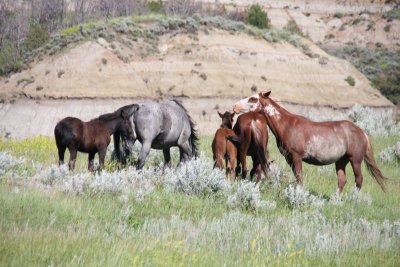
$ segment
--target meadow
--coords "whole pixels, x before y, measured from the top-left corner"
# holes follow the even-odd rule
[[[385,115],[358,107],[351,117],[370,134],[378,165],[389,179],[387,184],[388,192],[384,193],[363,167],[364,183],[361,191],[356,191],[351,166],[347,168],[347,184],[342,195],[336,195],[337,181],[334,165],[319,167],[304,164],[304,187],[296,186],[291,170],[277,150],[275,138],[270,134],[269,152],[272,163],[267,177],[257,188],[251,181],[241,180],[232,185],[227,181],[223,171],[213,169],[211,149],[212,136],[201,136],[199,145],[201,153],[199,157],[177,168],[162,170],[162,152],[152,151],[143,171],[130,167],[120,169],[110,161],[111,150],[108,151],[106,171],[94,174],[86,173],[87,155],[79,153],[76,172],[69,172],[65,166],[57,167],[57,151],[53,138],[40,136],[22,140],[0,139],[0,266],[236,266],[400,266],[400,135],[399,126]],[[177,164],[179,154],[173,149],[173,166]]]

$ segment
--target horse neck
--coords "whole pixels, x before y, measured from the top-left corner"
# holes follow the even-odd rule
[[[220,128],[225,128],[232,129],[232,124],[229,122],[222,122],[222,125],[221,123]]]
[[[108,119],[110,120],[104,119],[100,119],[98,120],[102,121],[105,125],[110,134],[111,135],[115,133],[118,129],[120,119]]]
[[[290,125],[291,117],[292,119],[295,115],[291,113],[282,107],[270,98],[271,103],[270,106],[271,106],[275,109],[275,113],[274,111],[269,111],[273,114],[269,115],[267,109],[266,111],[267,106],[262,108],[265,110],[263,111],[267,118],[267,123],[272,132],[275,136],[277,138],[281,138]]]

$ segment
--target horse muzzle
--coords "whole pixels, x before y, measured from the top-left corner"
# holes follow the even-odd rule
[[[234,113],[238,114],[240,113],[244,113],[248,111],[239,103],[238,103],[234,105],[233,109]]]

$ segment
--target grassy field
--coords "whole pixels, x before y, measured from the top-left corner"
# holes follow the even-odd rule
[[[162,153],[152,152],[146,168],[142,173],[132,169],[113,171],[116,165],[108,164],[108,172],[95,175],[86,173],[87,155],[78,154],[77,169],[73,174],[52,165],[57,163],[57,153],[54,139],[45,137],[36,137],[20,141],[0,140],[0,266],[242,266],[400,266],[400,185],[399,164],[396,160],[385,164],[378,160],[384,174],[390,178],[387,193],[383,193],[364,168],[364,183],[361,192],[355,191],[352,170],[348,167],[348,183],[340,199],[335,195],[337,182],[333,165],[326,167],[304,166],[305,181],[304,188],[298,188],[293,184],[294,178],[278,151],[273,136],[269,145],[270,155],[274,162],[269,179],[262,183],[259,190],[251,183],[241,182],[231,186],[227,183],[222,172],[212,169],[211,154],[211,136],[201,136],[200,141],[200,158],[177,169],[162,171],[159,167],[162,163]],[[372,138],[376,157],[385,148],[396,145],[399,137]],[[173,159],[177,163],[178,154],[174,150]]]

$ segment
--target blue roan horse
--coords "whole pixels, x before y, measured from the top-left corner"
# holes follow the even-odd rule
[[[138,169],[142,169],[151,148],[163,151],[165,166],[170,166],[170,148],[178,145],[180,153],[180,162],[183,162],[197,155],[197,145],[198,137],[194,127],[194,123],[184,107],[178,101],[173,100],[161,103],[153,102],[134,104],[136,109],[131,117],[132,126],[137,139],[142,145],[137,166]],[[121,160],[120,143],[120,139],[118,135],[114,135],[114,142],[117,159]]]

